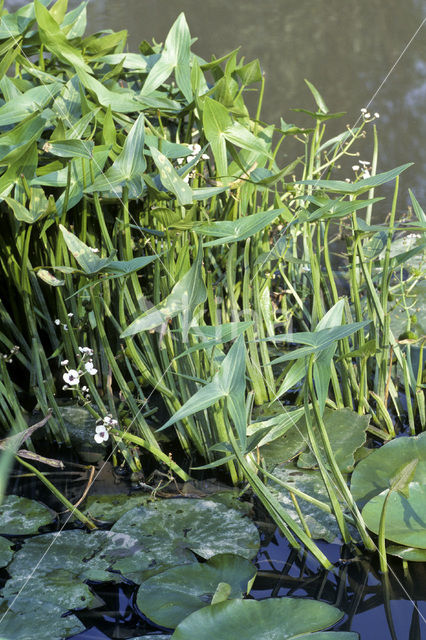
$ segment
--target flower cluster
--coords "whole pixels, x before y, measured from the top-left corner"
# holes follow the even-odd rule
[[[20,349],[21,348],[17,345],[14,345],[10,350],[8,354],[1,354],[1,356],[7,363],[11,363],[13,361],[13,357]]]
[[[373,115],[365,108],[363,108],[359,111],[361,111],[362,117],[366,122],[370,122],[376,119],[380,118],[380,114],[377,112],[376,111]]]
[[[361,171],[361,176],[363,179],[368,178],[372,177],[371,176],[369,168],[370,162],[368,161],[359,160],[359,164],[356,164],[352,166],[352,170],[356,172]]]
[[[63,375],[63,379],[66,384],[63,388],[64,389],[71,387],[76,387],[79,385],[80,379],[86,373],[90,375],[95,376],[98,372],[94,365],[92,358],[93,354],[93,350],[88,347],[79,347],[79,352],[76,356],[81,358],[80,364],[78,369],[68,369],[69,360],[66,359],[61,361],[61,366],[65,366],[67,370]],[[82,388],[83,393],[88,391],[87,386]]]
[[[108,415],[103,418],[101,422],[96,426],[95,431],[94,439],[96,443],[101,444],[102,442],[106,442],[109,438],[109,434],[108,430],[110,427],[114,427],[118,425],[117,420]]]

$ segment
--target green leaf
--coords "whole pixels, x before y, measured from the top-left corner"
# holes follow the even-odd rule
[[[56,514],[47,507],[39,502],[27,498],[10,495],[5,498],[0,506],[0,534],[5,535],[25,535],[37,533],[40,527],[52,524],[56,518]]]
[[[5,639],[22,640],[34,640],[34,630],[37,629],[37,636],[38,640],[57,640],[70,637],[85,631],[85,627],[75,615],[70,615],[63,618],[58,607],[45,605],[41,608],[32,606],[24,613],[15,613],[9,610],[4,602],[0,607],[0,615],[5,618],[2,622],[1,637]]]
[[[306,83],[314,98],[317,105],[321,112],[325,113],[326,115],[329,111],[322,97],[319,92],[312,83],[311,83],[306,79],[305,78],[305,83]]]
[[[13,578],[7,581],[2,593],[3,597],[9,601],[9,606],[14,613],[22,613],[40,608],[52,608],[52,605],[61,616],[71,609],[91,608],[99,604],[99,599],[92,592],[87,585],[83,583],[79,577],[67,570],[59,568],[47,573],[43,573],[39,575],[37,571],[32,575]]]
[[[6,538],[0,536],[0,567],[6,567],[9,563],[13,556],[14,552],[12,549],[13,544]]]
[[[149,147],[153,159],[159,171],[162,184],[166,190],[170,191],[177,197],[179,204],[183,206],[185,205],[192,204],[192,190],[188,184],[180,177],[166,156],[153,146]]]
[[[9,575],[15,580],[25,580],[33,567],[37,566],[36,578],[40,578],[54,570],[60,569],[67,571],[83,580],[96,580],[120,582],[123,578],[116,573],[109,571],[109,569],[117,570],[117,563],[127,558],[132,558],[141,548],[139,542],[132,536],[110,531],[96,531],[88,533],[82,530],[67,530],[64,531],[40,535],[28,539],[20,550],[16,552],[12,561],[8,568]],[[50,552],[45,559],[47,548]]]
[[[177,85],[182,92],[188,103],[192,101],[193,96],[192,94],[190,68],[190,53],[191,39],[187,23],[184,15],[182,12],[172,26],[166,39],[162,53],[160,58],[153,67],[147,77],[141,91],[141,96],[145,97],[160,86],[171,74],[174,70]]]
[[[261,447],[279,438],[298,422],[304,414],[304,408],[295,409],[290,411],[286,408],[283,408],[282,412],[266,420],[259,420],[248,425],[247,431],[247,435],[251,436],[267,428],[267,431],[256,445]]]
[[[55,140],[52,142],[49,141],[44,144],[43,149],[46,152],[58,156],[68,158],[76,158],[78,157],[91,159],[94,146],[94,142],[87,140],[86,141],[74,139],[67,139],[65,140]]]
[[[222,325],[208,326],[191,327],[189,333],[197,336],[201,339],[201,343],[193,346],[176,356],[175,360],[188,355],[196,351],[210,349],[215,346],[223,344],[233,340],[246,331],[253,323],[251,320],[246,322],[237,322],[227,323]]]
[[[70,44],[56,21],[46,8],[42,4],[39,0],[34,0],[35,15],[38,23],[40,39],[46,48],[60,60],[71,65],[78,71],[91,73],[91,69],[84,61],[83,56],[80,50]]]
[[[44,113],[39,115],[35,114],[29,117],[11,130],[0,135],[0,160],[2,164],[15,162],[23,155],[27,153],[30,146],[36,141],[38,141],[43,131],[49,124],[48,118],[50,114]]]
[[[183,315],[182,319],[183,329],[183,338],[186,342],[195,309],[207,299],[207,291],[201,276],[202,252],[201,247],[198,252],[197,257],[190,269],[173,288],[169,296],[158,305],[147,312],[132,322],[122,333],[120,337],[125,338],[156,327],[160,325],[179,314]]]
[[[232,346],[212,380],[199,390],[162,426],[163,430],[180,420],[213,405],[220,399],[226,397],[228,410],[238,432],[241,448],[245,450],[246,428],[245,395],[245,348],[242,334]]]
[[[100,258],[85,244],[76,236],[70,232],[61,224],[59,226],[64,238],[66,244],[69,250],[72,254],[85,273],[89,275],[94,275],[112,263],[113,258]]]
[[[290,492],[294,489],[302,492],[314,501],[316,500],[328,507],[329,511],[322,509],[314,503],[304,499],[296,494],[297,502],[311,535],[313,539],[323,539],[330,543],[336,542],[340,537],[340,531],[336,520],[331,510],[331,505],[328,492],[319,469],[301,470],[294,463],[278,465],[273,471],[273,476],[286,485],[285,487],[271,480],[268,486],[273,494],[291,517],[302,527],[302,523],[296,509]]]
[[[6,102],[0,109],[0,127],[21,121],[32,114],[36,111],[41,111],[59,92],[62,87],[62,83],[56,82],[42,86],[34,87],[15,97],[11,100]]]
[[[390,488],[393,479],[402,466],[416,459],[419,460],[415,470],[412,482],[420,486],[425,485],[426,469],[426,432],[418,436],[412,437],[397,438],[375,450],[368,457],[357,464],[351,478],[351,492],[358,503],[363,506],[373,498]]]
[[[137,606],[143,614],[157,625],[168,628],[174,628],[186,617],[195,611],[210,604],[220,584],[227,583],[229,595],[225,599],[242,598],[250,589],[250,585],[256,574],[256,570],[252,563],[245,558],[231,554],[220,554],[214,556],[202,564],[196,563],[174,567],[154,576],[143,582],[138,591],[137,598]]]
[[[412,481],[409,485],[409,493],[407,498],[399,491],[392,492],[387,501],[385,517],[385,538],[395,543],[409,547],[426,549],[426,492],[423,475],[421,483]],[[369,500],[362,510],[362,515],[368,528],[378,535],[380,519],[384,503],[389,490],[385,490]],[[423,473],[426,466],[423,462]]]
[[[306,180],[298,181],[294,184],[302,184],[311,185],[318,189],[323,189],[329,192],[341,193],[359,195],[372,188],[393,180],[414,163],[407,163],[387,172],[381,173],[354,183],[347,183],[343,181],[329,180]]]
[[[137,507],[128,512],[113,525],[111,532],[134,535],[143,547],[140,553],[122,563],[113,565],[128,578],[140,584],[143,580],[168,568],[196,562],[193,552],[206,560],[220,553],[234,553],[248,559],[254,558],[259,548],[260,542],[258,530],[252,522],[238,511],[227,506],[208,499],[194,499],[176,498],[157,501],[148,506]]]
[[[240,637],[244,629],[244,640],[290,640],[294,638],[307,639],[312,636],[314,632],[332,626],[342,618],[343,614],[337,609],[323,602],[298,598],[269,598],[258,601],[254,600],[232,600],[201,609],[195,612],[183,620],[172,635],[171,640],[210,640],[215,637],[224,640],[233,640]],[[314,636],[320,640],[359,640],[358,634],[349,632],[325,632]]]
[[[139,100],[134,92],[128,91],[114,91],[109,89],[96,79],[81,69],[77,69],[78,77],[82,85],[89,90],[96,101],[101,105],[105,107],[110,107],[113,112],[121,113],[140,112],[143,107],[143,103]]]
[[[284,209],[274,209],[274,210],[258,213],[238,219],[234,221],[227,221],[213,222],[209,224],[198,226],[195,230],[198,234],[216,237],[219,239],[207,242],[202,246],[208,247],[232,243],[244,240],[263,230],[284,212]]]

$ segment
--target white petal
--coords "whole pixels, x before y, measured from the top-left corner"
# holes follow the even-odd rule
[[[94,439],[98,444],[101,444],[104,440],[101,434],[96,433],[98,434],[95,434]]]

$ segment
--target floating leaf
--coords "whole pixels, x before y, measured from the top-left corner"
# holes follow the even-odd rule
[[[6,599],[13,612],[18,613],[54,606],[62,615],[70,610],[92,608],[100,603],[98,599],[81,579],[71,572],[64,569],[58,569],[39,575],[37,568],[31,576],[31,567],[28,567],[29,575],[9,579],[2,591],[2,596]]]
[[[57,569],[68,571],[82,580],[121,581],[122,577],[118,574],[110,572],[109,569],[116,569],[117,562],[127,557],[132,558],[141,548],[139,543],[135,538],[125,534],[108,531],[94,531],[90,533],[80,530],[68,530],[41,535],[28,539],[20,550],[16,552],[14,558],[8,568],[9,575],[16,580],[24,580],[30,572],[32,567],[37,566],[37,579]]]
[[[3,639],[8,640],[34,640],[35,629],[37,636],[37,640],[61,640],[77,634],[85,630],[85,627],[75,615],[62,617],[58,607],[44,605],[43,608],[31,608],[25,612],[15,613],[7,609],[7,604],[3,603],[0,608],[0,616],[2,620],[0,632]]]
[[[328,493],[319,470],[300,470],[295,464],[277,466],[273,472],[274,477],[292,487],[325,504],[331,509],[331,506]],[[332,543],[340,538],[340,530],[333,514],[322,509],[308,501],[296,495],[296,499],[304,517],[312,538],[316,539],[320,538]],[[289,489],[271,482],[269,488],[289,514],[298,524],[302,525],[300,518],[293,501]]]
[[[387,501],[385,516],[385,527],[384,532],[385,538],[397,544],[426,549],[426,488],[424,483],[425,475],[423,475],[422,484],[418,482],[410,482],[408,486],[407,497],[398,491],[392,492]],[[362,511],[362,515],[368,528],[378,535],[381,515],[388,490],[385,490],[368,501]],[[426,465],[423,465],[423,474],[425,473]]]
[[[229,595],[227,599],[241,598],[245,593],[249,592],[251,584],[256,574],[256,570],[254,566],[249,560],[233,554],[219,554],[202,563],[196,563],[171,568],[146,580],[139,588],[137,596],[137,605],[144,615],[158,625],[168,628],[175,628],[182,620],[193,612],[210,604],[220,583],[226,583],[229,587]]]
[[[12,543],[6,538],[0,536],[0,567],[6,567],[9,563],[13,556]]]
[[[402,559],[402,560],[418,562],[426,562],[426,549],[422,548],[422,549],[412,547],[393,545],[391,545],[386,548],[386,553],[392,555],[396,556]]]
[[[416,467],[412,481],[421,485],[425,485],[426,469],[426,432],[418,436],[397,438],[375,450],[368,457],[357,464],[351,478],[351,492],[356,500],[362,507],[375,496],[390,488],[393,479],[402,466],[417,458],[419,461]]]
[[[84,512],[92,518],[98,520],[111,523],[115,522],[134,507],[147,504],[155,499],[149,494],[137,493],[130,495],[123,493],[117,494],[95,495],[89,497],[85,503]]]
[[[345,472],[352,471],[355,463],[355,452],[366,443],[366,433],[370,420],[370,415],[360,415],[353,411],[347,408],[332,410],[327,408],[324,413],[323,418],[324,423],[336,461],[341,471]],[[300,454],[298,461],[298,466],[302,468],[310,468],[317,467],[318,464],[315,457],[311,451]],[[325,456],[323,444],[320,435],[317,433],[317,440],[320,450]],[[316,432],[316,427],[314,424],[314,432]]]
[[[178,564],[188,564],[195,561],[194,553],[203,558],[207,559],[219,553],[235,553],[249,559],[255,556],[259,548],[259,534],[254,524],[240,513],[212,500],[175,498],[158,501],[145,507],[137,507],[128,512],[113,525],[112,531],[135,536],[143,547],[143,551],[128,562],[115,564],[115,568],[120,570],[127,577],[139,583],[150,576]]]
[[[232,600],[201,609],[193,613],[180,623],[172,636],[172,640],[210,640],[215,637],[224,640],[234,640],[244,634],[244,640],[290,640],[294,638],[302,639],[312,637],[314,632],[329,627],[339,621],[343,616],[342,612],[328,604],[319,601],[296,598],[272,598],[259,601],[253,600]],[[315,634],[320,640],[358,640],[359,636],[355,633],[338,631]]]
[[[0,506],[0,534],[7,535],[25,535],[37,533],[40,527],[48,525],[53,523],[56,517],[55,513],[47,507],[37,501],[15,495],[10,495],[5,498]]]

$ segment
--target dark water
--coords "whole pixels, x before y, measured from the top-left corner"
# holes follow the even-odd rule
[[[103,29],[128,29],[129,50],[136,51],[141,39],[163,41],[171,25],[181,11],[185,12],[192,36],[198,38],[193,51],[210,60],[211,53],[219,56],[241,46],[240,53],[248,60],[259,58],[266,77],[265,101],[261,116],[265,121],[278,124],[281,116],[288,122],[307,125],[306,117],[289,111],[293,107],[313,107],[312,97],[302,79],[307,78],[317,86],[331,111],[346,111],[342,121],[330,123],[330,132],[336,133],[355,123],[363,106],[371,112],[379,112],[380,172],[408,162],[416,163],[401,179],[400,209],[404,209],[408,201],[407,188],[412,187],[420,203],[425,202],[426,188],[426,120],[424,107],[426,95],[426,25],[421,29],[410,45],[409,42],[426,17],[426,4],[421,0],[259,0],[88,0],[88,30],[92,32]],[[29,0],[5,0],[5,7],[11,10],[25,4]],[[371,160],[371,144],[367,143],[362,150],[362,159]],[[340,178],[351,177],[350,161]],[[80,0],[70,0],[69,7],[75,7]],[[286,147],[290,157],[294,157],[294,150]],[[397,62],[407,45],[407,50]],[[380,86],[390,72],[386,82]]]
[[[388,595],[377,568],[364,557],[355,559],[344,549],[336,545],[324,544],[323,551],[336,563],[346,554],[346,559],[341,561],[337,575],[325,571],[310,557],[295,553],[282,536],[277,532],[270,541],[265,540],[255,562],[259,572],[250,595],[257,599],[288,596],[318,599],[338,607],[344,614],[342,620],[334,626],[334,630],[359,632],[361,640],[426,640],[426,598],[425,589],[426,569],[424,565],[414,563],[410,564],[409,572],[405,576],[400,563],[393,563],[390,572],[390,587]],[[134,604],[136,589],[125,585],[110,587],[101,586],[95,592],[106,601],[105,608],[81,614],[81,621],[89,627],[86,631],[74,636],[72,640],[99,640],[131,638],[138,635],[162,633],[158,629],[140,617]]]

